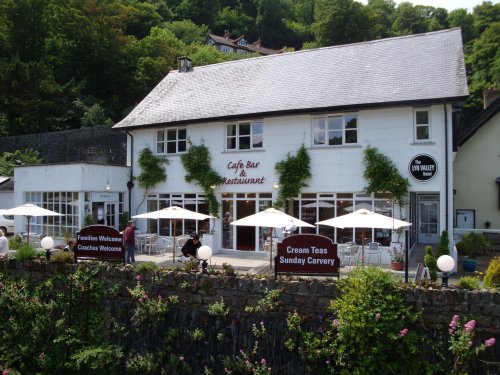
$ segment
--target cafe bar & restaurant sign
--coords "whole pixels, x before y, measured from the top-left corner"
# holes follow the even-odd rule
[[[282,242],[277,244],[277,253],[275,257],[275,277],[279,274],[315,275],[322,276],[339,276],[339,259],[337,253],[337,244],[333,243],[329,238],[324,236],[311,234],[301,234],[299,235],[294,235],[284,238]]]
[[[80,258],[104,260],[118,260],[125,261],[125,252],[123,244],[123,236],[114,228],[103,225],[92,225],[84,228],[76,235],[75,258]]]

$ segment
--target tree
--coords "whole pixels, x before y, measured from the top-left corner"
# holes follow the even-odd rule
[[[208,26],[204,25],[197,25],[189,20],[184,20],[180,21],[174,21],[164,24],[163,27],[164,28],[171,31],[175,36],[178,40],[182,41],[185,45],[196,44],[203,44],[207,36],[208,30]]]
[[[182,0],[177,9],[178,14],[181,19],[189,19],[193,22],[198,25],[207,25],[212,29],[216,24],[217,17],[218,13],[221,8],[220,1],[218,0]]]
[[[372,31],[372,21],[368,10],[361,4],[353,0],[322,0],[317,2],[316,11],[316,21],[312,26],[312,32],[320,46],[325,46],[347,44],[371,39]]]
[[[378,39],[381,38],[385,38],[393,36],[392,31],[392,26],[393,20],[395,16],[395,11],[396,7],[394,1],[390,0],[369,0],[366,8],[369,13],[371,19],[373,20],[372,31],[374,38]]]
[[[257,0],[257,9],[258,13],[255,24],[257,32],[263,44],[267,47],[280,49],[284,46],[293,44],[291,42],[294,38],[292,31],[286,26],[285,19],[293,18],[292,8],[291,4],[286,0]]]
[[[0,157],[0,176],[14,176],[14,167],[17,165],[22,165],[26,166],[31,165],[37,165],[41,164],[42,160],[40,156],[38,151],[31,149],[27,149],[23,151],[17,150],[14,153],[8,152],[3,153]]]
[[[394,21],[393,26],[393,30],[396,35],[408,35],[422,33],[427,31],[426,18],[423,11],[425,10],[424,7],[418,6],[414,6],[408,2],[403,2],[397,7]]]
[[[450,27],[454,28],[459,27],[461,28],[464,45],[467,45],[470,41],[476,37],[476,31],[473,24],[474,19],[473,15],[468,13],[466,9],[461,8],[454,10],[448,14],[447,21]]]

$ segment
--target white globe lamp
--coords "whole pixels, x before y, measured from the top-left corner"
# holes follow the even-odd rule
[[[449,255],[441,255],[437,260],[437,266],[442,272],[442,287],[448,287],[448,273],[452,271],[453,270],[455,266],[455,262],[453,258]]]
[[[54,245],[54,241],[52,237],[47,236],[43,238],[40,243],[42,247],[42,248],[46,250],[46,255],[47,261],[50,261],[50,257],[51,253],[50,251]]]
[[[209,246],[205,245],[203,245],[198,249],[197,253],[198,257],[202,260],[202,272],[204,273],[208,273],[207,268],[208,264],[207,260],[212,256],[212,250]]]

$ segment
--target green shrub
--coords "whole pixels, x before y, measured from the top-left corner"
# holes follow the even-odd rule
[[[223,263],[222,265],[223,275],[226,276],[235,276],[235,271],[233,267],[229,264],[227,263]]]
[[[29,244],[23,243],[17,250],[14,256],[16,260],[21,261],[32,259],[37,257],[37,251]]]
[[[427,252],[424,256],[424,262],[425,266],[429,269],[429,275],[432,282],[435,282],[437,279],[437,262],[435,257],[433,254],[433,250],[432,246],[426,246],[425,251]]]
[[[486,273],[483,282],[485,287],[492,288],[499,288],[500,286],[500,257],[496,255],[490,262],[486,271]]]
[[[493,249],[493,248],[487,238],[480,233],[471,232],[464,235],[461,240],[456,244],[458,253],[462,256],[468,256],[473,259],[476,256],[489,254]]]
[[[474,290],[480,289],[480,283],[478,278],[474,276],[463,276],[462,278],[461,276],[456,285],[456,286],[461,289]]]
[[[152,271],[153,272],[159,269],[158,265],[155,263],[151,261],[146,261],[148,262],[140,262],[135,264],[134,267],[137,273]]]
[[[65,251],[59,251],[52,253],[50,259],[51,262],[62,263],[73,263],[74,259],[74,254],[73,252]]]
[[[21,245],[22,238],[18,235],[13,235],[9,240],[9,249],[12,250],[18,250]]]
[[[208,310],[209,315],[222,318],[226,318],[226,317],[230,310],[230,308],[225,305],[223,298],[221,298],[220,302],[214,302],[213,304],[209,305]]]
[[[419,366],[425,366],[422,362],[418,360],[422,343],[413,326],[420,320],[419,314],[414,312],[411,307],[405,305],[403,296],[393,275],[377,267],[356,267],[346,279],[340,279],[338,283],[341,295],[331,303],[330,309],[337,318],[335,325],[338,332],[335,336],[336,360],[346,374],[374,374],[425,373]],[[408,373],[408,362],[416,366]]]
[[[445,229],[441,234],[440,238],[440,242],[439,246],[437,250],[437,258],[438,258],[443,255],[449,255],[449,238],[448,233]]]
[[[196,260],[190,259],[184,263],[184,268],[183,266],[184,271],[189,272],[198,272],[199,270],[199,264]]]

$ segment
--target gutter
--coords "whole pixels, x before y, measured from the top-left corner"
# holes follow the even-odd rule
[[[445,206],[446,211],[445,212],[445,227],[449,234],[451,233],[448,227],[449,225],[449,167],[448,163],[449,157],[449,152],[448,129],[448,121],[447,104],[445,101],[443,104],[444,109],[445,123],[445,197],[446,201]]]
[[[131,144],[130,153],[130,177],[128,182],[127,183],[128,193],[129,219],[128,217],[129,221],[131,218],[132,206],[131,202],[132,202],[131,194],[132,192],[132,188],[134,187],[133,176],[133,152],[134,138],[132,134],[128,131],[126,129],[126,133],[131,139],[130,146]]]

